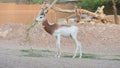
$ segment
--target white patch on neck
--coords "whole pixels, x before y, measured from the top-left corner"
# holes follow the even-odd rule
[[[54,25],[54,23],[49,23],[49,25]]]

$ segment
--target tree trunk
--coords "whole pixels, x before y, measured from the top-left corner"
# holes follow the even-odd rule
[[[114,0],[112,0],[113,5],[114,13],[115,24],[119,24],[118,20],[117,11],[116,4]]]

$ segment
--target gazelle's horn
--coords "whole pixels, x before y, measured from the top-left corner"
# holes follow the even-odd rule
[[[54,6],[53,5],[59,0],[54,0],[51,5],[48,1],[49,0],[44,0],[41,8],[42,8],[39,12],[38,17],[40,14],[47,13],[49,10],[50,9]]]
[[[48,10],[52,8],[53,6],[58,0],[54,0],[51,5],[48,5],[50,6],[46,9]]]

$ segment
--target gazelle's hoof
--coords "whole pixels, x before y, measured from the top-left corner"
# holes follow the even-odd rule
[[[55,55],[56,58],[58,55]]]
[[[71,57],[73,58],[77,57],[75,56]],[[82,58],[82,56],[78,57],[81,58]]]
[[[81,58],[82,58],[82,56],[78,57]]]
[[[59,58],[60,58],[60,56],[56,56]]]
[[[71,57],[74,58],[75,58],[75,56]]]
[[[79,58],[82,58],[82,54],[80,54]]]
[[[55,55],[55,57],[60,58],[60,56],[59,55]]]

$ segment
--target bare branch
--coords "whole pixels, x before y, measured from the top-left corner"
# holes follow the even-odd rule
[[[105,22],[107,22],[107,20],[106,20],[106,15],[103,13],[104,6],[98,8],[100,8],[100,10],[97,9],[99,13],[96,13],[96,12],[94,13],[94,12],[90,12],[90,11],[83,9],[80,8],[80,9],[78,8],[78,11],[79,13],[84,13],[84,14],[87,14],[95,18],[101,20],[101,21],[104,20],[103,24]],[[58,7],[52,7],[53,10],[55,10],[55,11],[64,12],[64,13],[76,13],[76,10],[74,9],[73,10],[63,9],[62,8],[58,8]],[[99,14],[100,13],[100,14]]]
[[[71,10],[63,9],[56,7],[52,7],[52,9],[56,10],[56,11],[69,13],[75,13],[75,10]],[[79,9],[80,13],[84,13],[94,17],[98,17],[99,16],[95,13],[88,11],[89,10],[80,9],[80,11]]]
[[[39,14],[43,12],[43,9],[45,13],[46,12],[49,11],[58,0],[54,0],[51,5],[49,1],[50,0],[44,0],[41,8],[43,8],[39,11],[38,16],[41,15]]]

